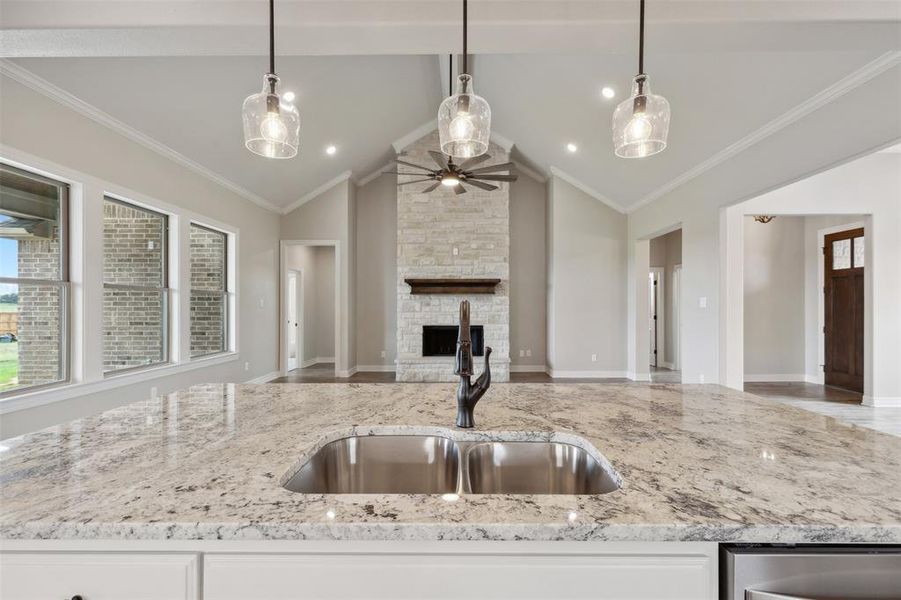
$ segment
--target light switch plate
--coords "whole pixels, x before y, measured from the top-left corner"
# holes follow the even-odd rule
[[[699,308],[707,308],[707,297],[700,297],[699,300]]]

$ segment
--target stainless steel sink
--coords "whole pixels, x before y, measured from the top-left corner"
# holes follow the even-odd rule
[[[367,435],[347,437],[325,444],[294,474],[284,483],[284,487],[292,492],[323,494],[602,494],[620,489],[612,469],[583,448],[567,443],[535,441],[464,441],[456,442],[440,435]]]
[[[569,444],[549,442],[492,442],[473,445],[467,451],[467,468],[471,493],[479,494],[601,494],[616,491],[620,487],[599,461],[581,448]]]
[[[375,435],[349,437],[331,442],[319,449],[283,487],[295,492],[330,494],[440,494],[457,492],[460,473],[460,450],[453,440],[436,436],[403,436]]]

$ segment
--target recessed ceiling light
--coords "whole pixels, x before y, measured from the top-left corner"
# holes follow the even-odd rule
[[[329,145],[325,150],[327,154],[331,156],[336,154],[337,150],[336,146],[332,145]]]
[[[293,102],[295,98],[295,96],[294,92],[288,91],[283,94],[283,99],[287,102]]]
[[[567,151],[571,153],[573,153],[577,152],[578,148],[577,144],[572,143],[568,143],[566,146]]]
[[[614,89],[611,87],[607,86],[603,88],[601,92],[603,97],[607,99],[611,99],[615,97],[616,93]]]

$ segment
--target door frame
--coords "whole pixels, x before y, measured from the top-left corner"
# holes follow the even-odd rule
[[[288,249],[292,246],[309,246],[334,247],[334,308],[335,364],[334,362],[335,376],[339,377],[347,367],[342,364],[344,345],[342,334],[341,319],[342,312],[341,307],[342,294],[341,279],[341,245],[339,240],[280,240],[280,256],[279,285],[280,289],[279,324],[279,370],[282,375],[287,375],[288,338],[285,332],[287,317],[287,293]]]
[[[297,344],[295,360],[296,364],[292,367],[289,361],[287,368],[288,371],[302,367],[304,362],[304,309],[305,305],[304,290],[304,270],[301,268],[287,268],[287,275],[289,282],[293,273],[295,281],[295,299],[296,323],[300,324],[295,326],[297,330],[296,335]],[[285,306],[289,308],[290,286],[286,286]],[[290,316],[290,307],[286,312],[285,324],[290,330],[290,325],[288,317]],[[286,345],[286,360],[290,361],[290,341]],[[286,335],[286,339],[290,337]]]
[[[672,341],[673,351],[673,370],[677,371],[681,371],[681,359],[682,319],[681,306],[682,272],[682,263],[673,266],[672,274],[673,288],[672,292],[673,304],[673,337]]]
[[[817,382],[825,385],[826,342],[825,305],[826,240],[827,237],[839,233],[862,231],[861,235],[856,237],[864,237],[866,246],[868,239],[868,230],[863,222],[859,221],[825,228],[817,231],[818,247],[821,251],[817,252],[818,258],[817,268],[818,288],[821,292],[818,296],[818,359]],[[866,287],[867,269],[865,264],[864,269],[864,300],[862,309],[864,321],[864,340],[867,336],[866,320],[867,314]],[[860,368],[862,384],[860,394],[865,389],[866,379],[866,340],[864,343],[863,359],[864,363]],[[872,261],[872,251],[866,258],[866,262]]]
[[[660,368],[665,361],[663,354],[665,347],[665,325],[666,321],[665,300],[665,267],[649,267],[649,275],[652,274],[656,275],[657,284],[655,292],[655,302],[657,319],[655,324],[656,344],[655,367]],[[650,358],[650,350],[655,348],[655,340],[649,338],[649,351],[648,355]],[[648,319],[651,320],[650,309]]]

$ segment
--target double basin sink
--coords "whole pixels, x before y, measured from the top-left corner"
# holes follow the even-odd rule
[[[284,483],[284,487],[293,492],[319,494],[601,494],[620,489],[619,476],[585,449],[572,444],[542,441],[479,441],[463,442],[437,435],[368,435],[345,437],[325,444]]]

